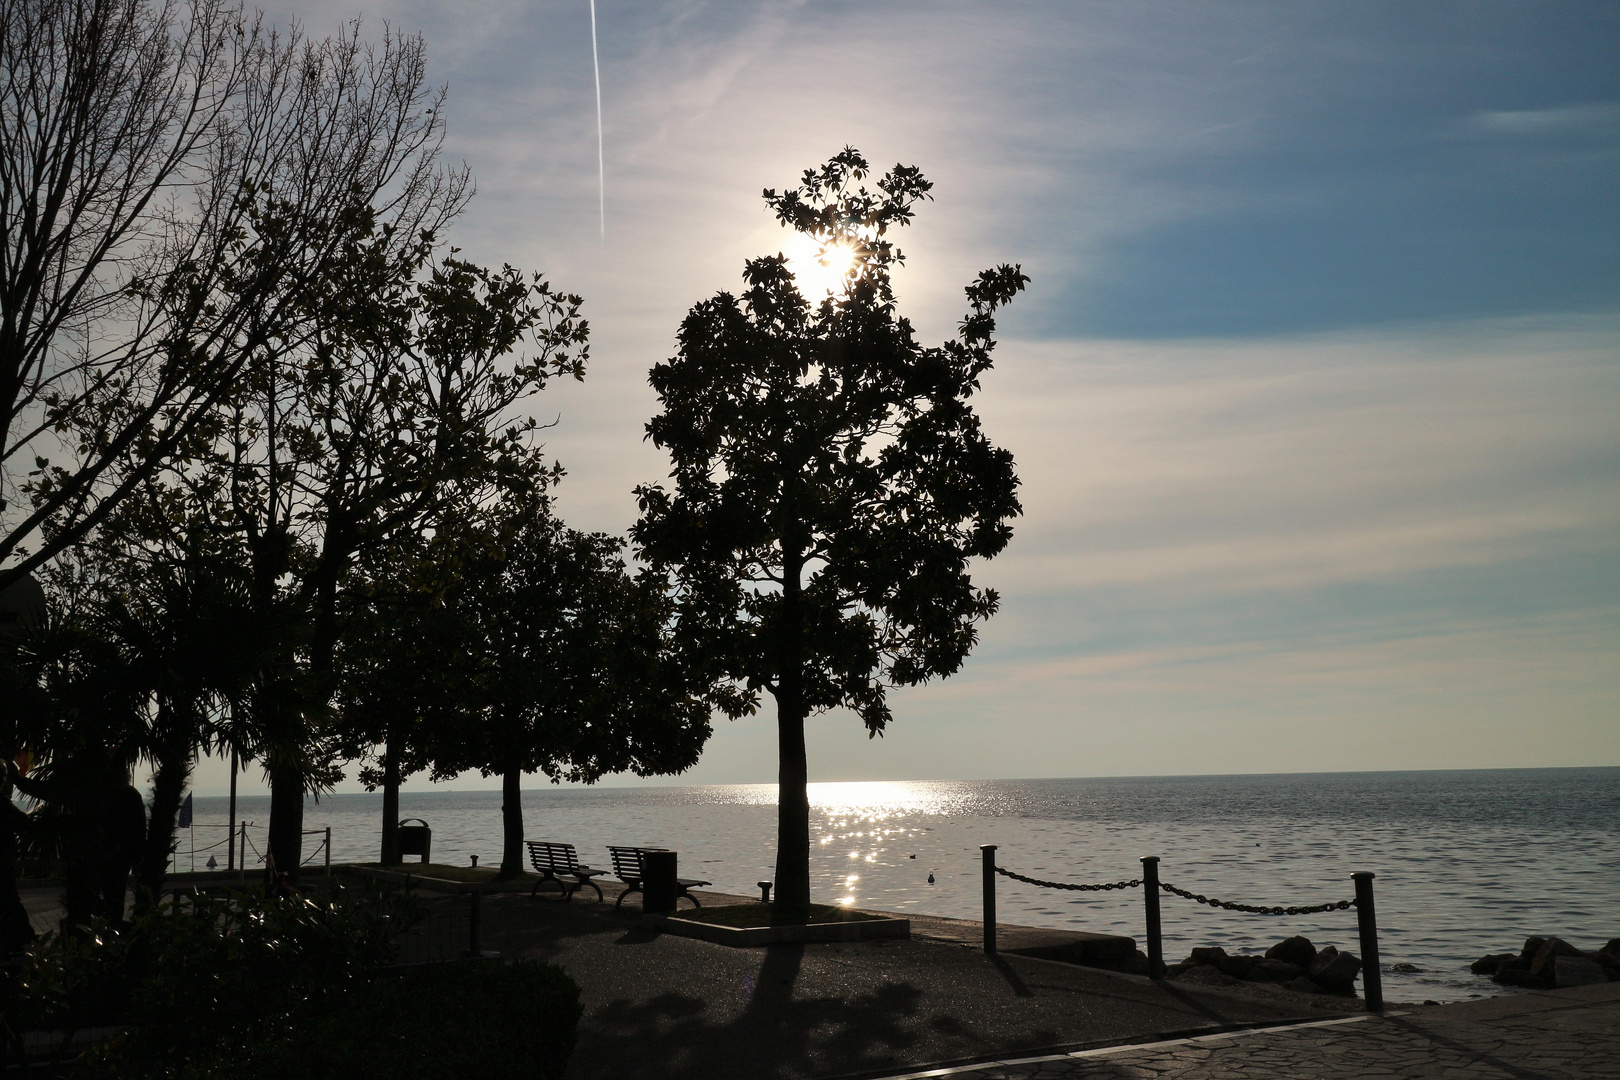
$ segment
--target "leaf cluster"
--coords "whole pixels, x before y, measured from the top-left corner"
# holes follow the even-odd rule
[[[972,585],[968,561],[996,556],[1011,538],[1009,520],[1021,512],[1012,455],[987,439],[971,401],[993,359],[995,315],[1028,281],[1017,265],[985,270],[965,291],[969,307],[955,339],[926,348],[896,311],[890,272],[904,260],[890,233],[908,223],[931,187],[916,169],[897,165],[868,188],[869,166],[857,151],[847,149],[790,191],[764,193],[777,218],[826,246],[847,246],[855,256],[841,294],[810,306],[781,255],[749,260],[741,295],[723,292],[694,306],[679,330],[679,354],[650,373],[664,410],[647,425],[648,436],[673,459],[672,484],[638,488],[642,515],[632,534],[644,559],[679,582],[683,618],[723,662],[742,694],[727,705],[733,714],[755,707],[760,689],[795,692],[809,713],[841,705],[855,709],[873,735],[889,721],[885,690],[954,673],[977,639],[975,625],[996,611],[997,595]]]

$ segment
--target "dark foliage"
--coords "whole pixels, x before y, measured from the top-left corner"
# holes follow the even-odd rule
[[[703,641],[737,691],[718,703],[733,715],[754,711],[763,688],[777,700],[781,749],[778,896],[786,907],[808,904],[808,818],[803,733],[805,716],[840,706],[855,710],[874,737],[890,722],[886,690],[955,673],[977,640],[976,625],[997,610],[996,592],[974,587],[968,561],[996,556],[1011,539],[1010,519],[1020,513],[1012,455],[987,439],[970,401],[991,361],[995,313],[1028,281],[1016,265],[986,270],[965,290],[969,307],[955,340],[924,348],[895,307],[890,271],[903,261],[890,231],[906,224],[931,187],[915,167],[897,166],[867,189],[868,162],[848,148],[792,190],[763,196],[778,218],[827,249],[842,248],[854,257],[841,294],[810,304],[780,254],[747,261],[741,297],[723,292],[693,307],[679,330],[680,354],[650,372],[664,410],[646,426],[651,440],[671,454],[673,490],[653,485],[637,489],[643,514],[632,533],[644,560],[675,577],[682,599],[682,634]]]

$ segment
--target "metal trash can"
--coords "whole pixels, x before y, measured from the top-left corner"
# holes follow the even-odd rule
[[[430,862],[431,838],[431,829],[423,819],[413,818],[400,821],[397,828],[399,852],[402,857],[408,855],[419,855],[423,864]],[[414,826],[408,822],[415,822]]]
[[[643,912],[651,914],[669,914],[674,912],[679,891],[677,869],[677,851],[643,849],[641,857],[642,862]]]

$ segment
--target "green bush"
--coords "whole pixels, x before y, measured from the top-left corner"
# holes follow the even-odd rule
[[[409,896],[393,890],[317,901],[249,893],[226,899],[199,898],[195,907],[145,915],[123,932],[41,942],[9,977],[6,1020],[14,1032],[121,1025],[122,1031],[74,1064],[67,1075],[184,1080],[281,1080],[290,1075],[313,1078],[477,1076],[481,1079],[560,1077],[572,1049],[581,1012],[576,985],[559,969],[533,961],[503,964],[486,961],[390,968],[394,936],[421,914]]]
[[[349,988],[341,1005],[314,1020],[278,1053],[265,1059],[264,1078],[300,1075],[316,1080],[352,1080],[356,1076],[381,1076],[396,1080],[439,1080],[456,1075],[485,1080],[551,1080],[562,1076],[574,1044],[581,1012],[578,987],[557,967],[534,961],[511,962],[471,961],[415,967],[396,974],[380,973],[365,984]],[[244,1076],[238,1067],[227,1075]]]

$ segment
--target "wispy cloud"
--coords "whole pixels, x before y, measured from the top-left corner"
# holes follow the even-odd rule
[[[1464,125],[1468,131],[1498,136],[1519,137],[1579,136],[1611,139],[1620,138],[1620,102],[1592,102],[1534,110],[1478,111],[1469,116]]]

